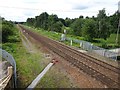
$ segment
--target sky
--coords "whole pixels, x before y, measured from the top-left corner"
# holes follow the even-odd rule
[[[71,18],[77,18],[81,15],[85,16],[83,17],[90,16],[88,17],[97,16],[98,12],[104,8],[105,8],[106,12],[107,15],[111,15],[115,13],[118,9],[118,3],[120,0],[0,0],[0,16],[4,17],[7,20],[17,21],[19,22],[28,20],[26,19],[29,18],[34,18],[34,17],[39,15],[43,12],[47,12],[49,14],[56,14],[59,18],[63,18],[65,19],[66,17]]]

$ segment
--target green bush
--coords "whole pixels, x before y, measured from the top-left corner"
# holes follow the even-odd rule
[[[4,21],[2,23],[2,41],[3,43],[8,42],[9,35],[10,36],[12,36],[14,34],[14,30],[15,28],[13,23],[12,22]],[[1,30],[0,32],[1,34]]]
[[[102,48],[107,48],[107,43],[106,42],[102,42]]]

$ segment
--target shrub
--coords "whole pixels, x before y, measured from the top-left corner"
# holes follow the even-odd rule
[[[7,21],[3,21],[2,24],[2,41],[3,43],[8,41],[9,36],[13,35],[14,33],[14,27],[13,23]],[[0,32],[1,32],[1,31],[0,30]]]

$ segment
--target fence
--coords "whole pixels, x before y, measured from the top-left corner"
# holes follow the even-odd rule
[[[16,83],[16,79],[17,81],[16,76],[16,63],[13,57],[11,56],[13,55],[11,55],[7,52],[4,50],[3,51],[0,47],[0,54],[2,57],[3,58],[9,62],[13,67],[14,71],[14,82],[15,86],[14,84],[15,88],[17,86]]]
[[[117,60],[117,55],[119,54],[116,53],[103,48],[101,48],[97,46],[95,46],[91,43],[86,41],[75,39],[70,38],[66,38],[67,41],[71,41],[71,40],[75,43],[81,44],[80,45],[80,47],[85,50],[90,51],[92,51],[102,56],[115,60]]]

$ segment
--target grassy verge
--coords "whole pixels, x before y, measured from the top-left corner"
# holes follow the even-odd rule
[[[115,42],[116,34],[111,34],[109,38],[106,39],[108,40],[100,39],[102,38],[98,39],[99,38],[95,39],[94,40],[93,42],[90,42],[97,46],[105,48],[110,49],[118,47],[120,47],[116,45]],[[61,33],[52,32],[50,31],[46,31],[42,29],[37,28],[33,28],[26,26],[24,26],[33,30],[33,31],[46,36],[55,40],[60,40],[61,36]],[[67,37],[69,37],[73,39],[84,40],[84,37],[81,37],[73,35],[67,35]],[[79,44],[77,43],[73,43],[73,46],[78,47],[79,47]],[[70,45],[70,42],[66,41],[64,43],[68,45]]]
[[[106,45],[105,49],[106,48],[110,49],[120,47],[120,45],[116,45],[116,40],[115,42],[116,38],[116,34],[111,34],[109,38],[106,39],[108,40],[100,39],[94,39],[98,42],[92,42],[93,44],[97,46],[105,48],[104,47],[104,45]],[[120,34],[119,35],[120,37]]]
[[[33,79],[34,78],[42,71],[45,66],[46,65],[41,65],[43,59],[44,59],[40,53],[29,53],[24,46],[23,46],[19,36],[18,30],[16,30],[15,33],[15,35],[9,37],[9,42],[5,43],[2,44],[2,48],[8,52],[12,55],[13,55],[13,56],[16,61],[17,68],[18,82],[18,87],[23,87],[23,88],[27,86]],[[15,38],[16,37],[18,38]]]
[[[23,26],[33,31],[38,33],[38,34],[46,36],[54,40],[60,41],[61,35],[63,33],[59,33],[48,31],[46,31],[42,29],[38,29],[29,27],[27,26]],[[83,37],[79,37],[77,36],[74,38],[74,35],[67,35],[67,37],[71,37],[73,39],[77,39],[80,38],[78,39],[83,39]],[[70,45],[70,41],[64,41],[63,43],[67,44],[65,45]],[[76,43],[73,43],[73,46],[79,47],[80,45]]]
[[[36,86],[39,88],[69,88],[78,87],[72,84],[74,83],[71,83],[68,77],[63,74],[65,73],[58,71],[60,70],[56,70],[55,67],[53,67],[47,72],[49,73],[46,73],[44,77],[41,79],[41,83],[40,83]]]
[[[44,59],[41,54],[38,54],[34,53],[34,54],[27,52],[27,50],[23,47],[21,42],[17,43],[9,43],[3,44],[3,48],[11,54],[13,55],[13,56],[16,61],[17,68],[18,82],[18,87],[27,87],[25,86],[29,85],[30,82],[42,71],[45,66],[46,65],[41,65],[43,59]]]
[[[23,45],[18,32],[20,31],[16,30],[14,36],[11,36],[9,41],[11,41],[12,38],[13,40],[16,35],[17,38],[15,39],[18,39],[13,41],[15,42],[10,42],[4,43],[2,44],[2,48],[8,52],[13,56],[16,61],[17,69],[18,86],[20,88],[27,88],[27,87],[36,77],[47,65],[50,61],[50,59],[45,58],[41,52],[37,53],[39,52],[30,53]],[[47,74],[45,75],[37,86],[37,88],[51,88],[66,87],[70,87],[71,85],[70,81],[68,79],[64,73],[60,72],[55,68],[53,68],[55,67],[51,68]]]

